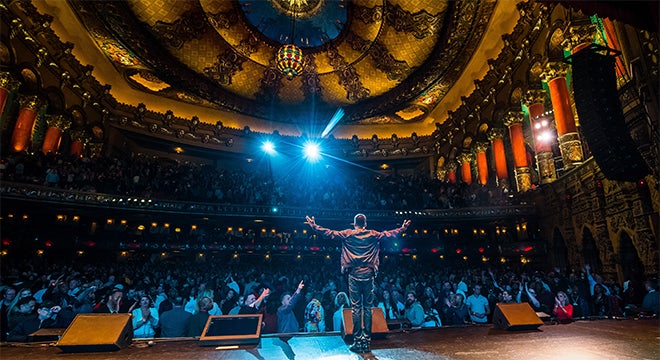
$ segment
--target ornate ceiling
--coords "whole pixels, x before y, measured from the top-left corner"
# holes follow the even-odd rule
[[[347,112],[339,126],[346,128],[361,125],[425,127],[420,133],[431,133],[434,128],[430,125],[440,120],[436,109],[451,109],[466,92],[474,89],[474,80],[488,68],[486,60],[496,56],[500,49],[492,45],[515,24],[515,2],[504,4],[493,1],[398,0],[266,0],[250,1],[200,0],[50,1],[34,5],[50,14],[59,13],[53,27],[62,39],[74,43],[74,54],[93,64],[96,78],[113,86],[111,93],[121,102],[135,105],[141,101],[151,110],[163,112],[170,109],[185,116],[199,115],[200,120],[211,124],[221,119],[226,125],[241,128],[244,124],[265,132],[276,130],[294,135],[301,125],[324,126],[338,107]],[[289,81],[276,67],[275,55],[281,44],[291,43],[292,33],[296,44],[301,47],[305,58],[303,73]],[[343,134],[357,133],[353,128]],[[377,132],[370,126],[369,135]]]

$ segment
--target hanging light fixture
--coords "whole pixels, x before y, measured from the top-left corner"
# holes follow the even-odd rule
[[[276,59],[278,70],[286,76],[288,80],[291,80],[302,73],[304,62],[304,58],[302,49],[295,45],[295,23],[297,14],[295,8],[301,5],[295,0],[289,0],[289,8],[294,10],[291,23],[290,42],[289,44],[285,44],[278,49]]]

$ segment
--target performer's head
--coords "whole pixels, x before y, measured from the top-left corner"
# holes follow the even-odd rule
[[[366,228],[367,224],[367,222],[366,215],[359,213],[355,215],[353,224],[356,228],[360,228],[362,229]]]

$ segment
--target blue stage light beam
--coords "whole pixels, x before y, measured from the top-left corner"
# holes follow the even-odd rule
[[[321,135],[321,139],[327,136],[333,129],[336,125],[343,117],[345,113],[343,109],[344,108],[338,108],[332,117],[324,130]]]
[[[262,143],[261,150],[270,155],[275,155],[276,153],[275,145],[270,141],[267,140]]]
[[[321,157],[321,153],[320,149],[319,144],[316,143],[311,141],[307,141],[303,146],[303,154],[304,156],[308,161],[313,163],[318,161]]]

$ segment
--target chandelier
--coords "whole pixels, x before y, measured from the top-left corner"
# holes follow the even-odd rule
[[[285,75],[288,80],[291,80],[302,73],[304,62],[304,58],[303,53],[300,47],[296,46],[294,38],[295,32],[296,13],[294,9],[291,24],[291,30],[289,40],[292,43],[285,44],[278,49],[276,56],[276,61],[278,70]],[[289,0],[289,8],[300,7],[300,4],[295,0]]]

